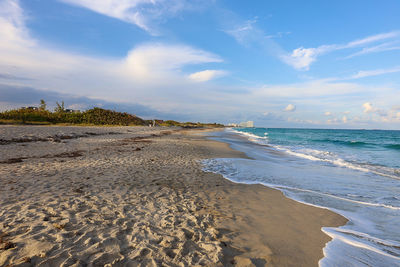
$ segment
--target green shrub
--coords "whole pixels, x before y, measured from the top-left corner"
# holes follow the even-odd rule
[[[127,113],[123,113],[99,108],[95,108],[82,112],[76,112],[68,113],[60,109],[55,112],[39,109],[19,108],[21,109],[7,111],[0,113],[0,119],[19,121],[23,123],[32,122],[43,122],[58,123],[81,124],[108,125],[147,125],[144,120],[136,116]]]
[[[0,122],[2,123],[13,122],[27,124],[55,124],[59,123],[76,124],[108,125],[117,125],[126,126],[130,125],[134,126],[138,125],[145,126],[153,124],[153,120],[144,120],[134,115],[95,107],[83,112],[67,112],[64,107],[64,102],[58,103],[57,101],[57,107],[54,112],[46,110],[46,104],[44,100],[41,99],[40,108],[22,108],[14,110],[5,111],[0,113]],[[198,122],[197,123],[189,122],[182,123],[177,121],[171,120],[164,121],[162,120],[156,120],[156,125],[167,126],[171,126],[191,128],[212,127],[224,127],[223,125],[214,123],[213,124],[207,123],[206,124]]]

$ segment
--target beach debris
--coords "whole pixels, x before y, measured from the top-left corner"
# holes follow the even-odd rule
[[[79,187],[81,188],[77,188],[73,190],[73,192],[81,194],[82,194],[85,192],[81,189],[83,189],[83,186]]]
[[[83,156],[83,152],[85,151],[80,150],[76,150],[78,151],[65,152],[58,154],[53,155],[49,154],[43,156],[35,157],[24,157],[12,158],[1,161],[0,160],[0,164],[8,164],[19,163],[23,162],[23,160],[32,158],[31,159],[50,158],[73,158]]]
[[[16,246],[13,242],[9,241],[7,241],[3,242],[0,246],[0,249],[7,250],[13,248],[17,247]]]
[[[46,157],[52,158],[57,157],[66,158],[70,158],[79,157],[83,155],[83,151],[81,150],[77,150],[79,151],[65,152],[59,154],[53,155],[48,155],[43,157],[45,157],[48,158]]]
[[[1,232],[0,235],[0,250],[6,250],[11,249],[16,247],[15,243],[11,242],[12,241],[5,240],[5,237],[9,235],[8,234],[3,232]]]
[[[63,230],[65,228],[66,224],[63,224],[53,223],[53,225],[56,229],[61,230]]]
[[[23,136],[19,138],[5,139],[0,139],[0,145],[6,145],[16,143],[38,142],[60,142],[63,140],[68,140],[72,139],[83,138],[93,136],[110,135],[114,135],[121,134],[123,133],[116,132],[96,133],[90,132],[86,132],[83,134],[78,134],[74,133],[68,134],[57,134],[53,136],[41,137],[26,135],[28,136]]]
[[[21,157],[17,158],[11,158],[6,160],[0,161],[1,164],[10,164],[23,162],[23,159],[28,159],[25,157]]]
[[[29,257],[24,257],[23,259],[22,257],[22,262],[25,263],[31,263],[32,259]]]

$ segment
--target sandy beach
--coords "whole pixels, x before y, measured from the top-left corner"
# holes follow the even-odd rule
[[[346,219],[330,211],[305,205],[286,198],[281,192],[258,185],[235,184],[216,174],[202,171],[201,160],[216,157],[246,157],[243,153],[233,150],[226,144],[208,140],[202,136],[198,130],[182,130],[175,128],[126,127],[0,126],[0,266],[232,266],[316,266],[323,255],[323,248],[330,238],[320,230],[325,226],[338,226],[346,223]]]

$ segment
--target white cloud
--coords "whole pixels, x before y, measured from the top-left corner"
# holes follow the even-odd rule
[[[342,120],[343,123],[347,123],[348,121],[348,120],[347,116],[343,116],[342,119]]]
[[[324,54],[334,51],[364,46],[368,44],[385,40],[400,37],[400,31],[394,31],[392,32],[384,33],[371,36],[358,40],[353,41],[346,44],[339,45],[337,44],[328,45],[324,45],[314,48],[307,48],[301,47],[294,49],[291,53],[282,55],[280,56],[283,61],[287,64],[299,70],[309,70],[310,65],[317,60],[318,57]],[[379,50],[375,48],[375,53]]]
[[[291,112],[292,112],[296,110],[296,106],[292,104],[288,104],[290,105],[287,105],[285,109],[284,110],[284,111]]]
[[[141,45],[130,51],[125,60],[125,67],[131,72],[129,73],[135,75],[141,79],[153,79],[155,74],[162,74],[180,70],[183,66],[187,65],[216,62],[222,62],[221,58],[211,53],[184,45],[167,45],[159,43],[150,43]]]
[[[400,117],[399,114],[400,112],[397,111],[395,106],[388,110],[380,108],[376,108],[369,102],[365,102],[362,106],[364,109],[364,113],[368,113],[369,115],[368,119],[365,119],[365,121],[370,122],[379,122],[390,123],[399,122]]]
[[[35,44],[34,40],[29,39],[28,31],[25,26],[25,17],[21,8],[18,0],[4,0],[0,2],[0,48],[6,48],[11,49],[13,48],[18,49],[22,46],[31,46]]]
[[[191,5],[185,0],[95,0],[97,1],[89,0],[58,0],[66,3],[86,8],[100,14],[115,18],[126,22],[134,24],[153,35],[157,35],[158,33],[156,29],[151,25],[155,21],[161,21],[166,16],[174,16],[179,12],[189,7]]]
[[[290,65],[296,69],[301,70],[309,70],[310,65],[317,60],[317,57],[329,51],[334,50],[335,50],[335,46],[321,46],[317,48],[305,48],[301,47],[293,50],[291,54],[287,55],[288,54],[281,55],[281,58],[286,64]]]
[[[367,102],[362,105],[362,106],[364,109],[364,111],[362,112],[366,113],[370,113],[375,111],[375,109],[373,108],[371,103],[369,102]]]
[[[288,55],[282,55],[281,58],[284,62],[299,70],[309,70],[309,66],[316,60],[317,56],[317,54],[314,48],[306,49],[302,47],[293,50],[292,54]]]
[[[382,109],[378,108],[374,108],[372,104],[369,102],[367,102],[362,105],[362,106],[364,109],[363,113],[374,113],[382,117],[386,117],[388,114],[388,112]]]
[[[331,116],[332,114],[332,113],[328,111],[323,114],[326,116]]]
[[[203,70],[205,71],[196,72],[189,75],[188,78],[196,82],[205,82],[222,76],[226,75],[226,71],[218,70]]]

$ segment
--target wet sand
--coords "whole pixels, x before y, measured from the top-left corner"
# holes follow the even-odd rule
[[[329,238],[321,230],[321,226],[338,226],[347,222],[344,218],[327,210],[312,207],[287,199],[278,191],[259,185],[234,184],[218,174],[202,172],[200,160],[215,157],[246,157],[243,153],[233,150],[226,144],[208,140],[192,131],[181,131],[177,129],[136,127],[68,127],[0,126],[0,265],[29,266],[193,266],[317,266],[319,259],[323,257],[322,249]]]

